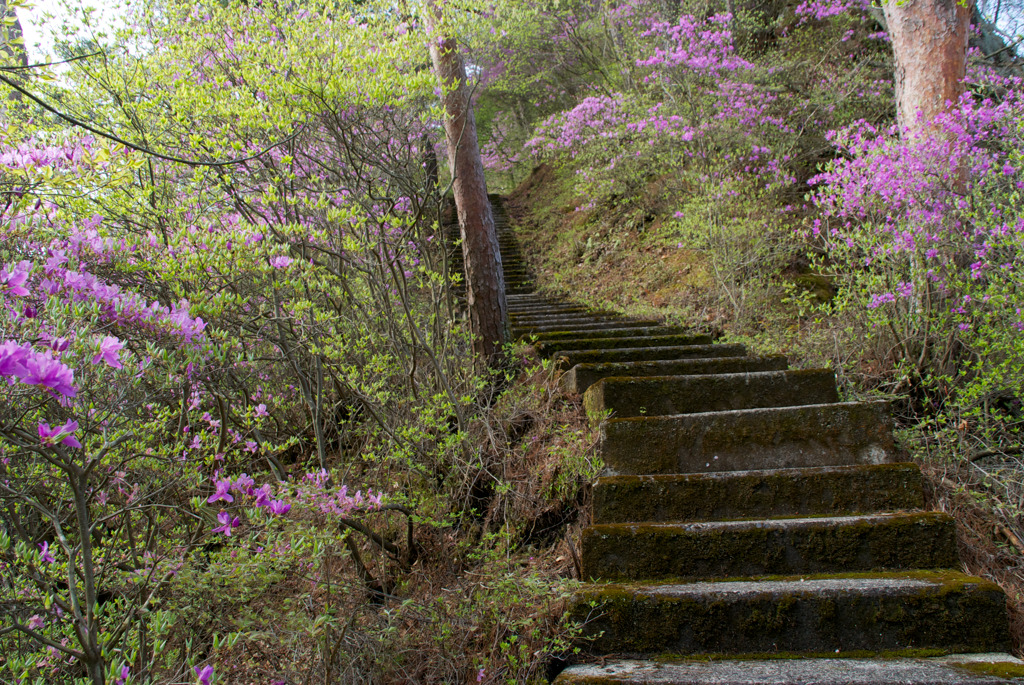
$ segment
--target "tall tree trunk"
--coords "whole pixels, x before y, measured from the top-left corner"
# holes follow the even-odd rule
[[[489,202],[464,64],[455,39],[449,36],[431,39],[430,52],[435,71],[441,83],[449,164],[454,180],[453,189],[461,235],[466,277],[468,305],[475,352],[493,367],[500,362],[506,335],[507,308],[504,287],[504,278],[492,209]],[[434,11],[440,16],[435,2]]]
[[[895,77],[898,122],[901,130],[913,135],[929,128],[934,117],[945,110],[949,101],[955,103],[963,93],[971,7],[954,0],[885,0],[883,9],[894,51],[896,64]]]

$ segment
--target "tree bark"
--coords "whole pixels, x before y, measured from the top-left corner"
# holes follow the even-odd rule
[[[882,5],[895,55],[895,79],[898,123],[902,132],[913,135],[927,130],[936,116],[947,109],[947,103],[956,103],[963,93],[971,7],[954,0],[886,0]]]
[[[507,311],[503,272],[492,210],[489,202],[464,64],[455,39],[446,36],[431,39],[430,52],[435,71],[441,84],[449,165],[454,178],[453,189],[462,242],[471,328],[474,338],[474,351],[491,366],[497,366],[501,361],[503,345],[506,340],[506,323]]]

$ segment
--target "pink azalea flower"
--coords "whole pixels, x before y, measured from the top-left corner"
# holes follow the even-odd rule
[[[44,542],[38,545],[40,549],[40,553],[42,561],[49,563],[55,563],[55,559],[52,555],[48,550],[48,542],[44,541]]]
[[[235,479],[233,486],[233,490],[247,494],[251,494],[255,482],[253,478],[244,473]]]
[[[261,403],[255,407],[255,416],[259,417],[263,417],[268,416],[267,408],[265,404]]]
[[[265,484],[253,492],[253,493],[256,498],[255,506],[262,507],[271,506],[271,488],[269,484]]]
[[[201,669],[198,667],[194,667],[194,671],[197,677],[197,685],[210,685],[214,670],[212,666],[208,665]]]
[[[216,489],[214,494],[207,499],[208,504],[221,500],[230,503],[234,501],[233,497],[229,492],[232,484],[230,479],[222,479],[215,482]]]
[[[69,419],[63,426],[52,428],[46,423],[41,423],[37,426],[41,444],[46,445],[53,445],[59,442],[70,447],[80,448],[83,446],[73,435],[78,428],[78,423]]]
[[[22,382],[28,385],[39,385],[53,390],[68,397],[76,397],[76,390],[73,385],[74,379],[73,371],[61,362],[45,354],[35,353],[27,356],[25,364],[26,372],[21,378]]]
[[[274,500],[270,502],[269,507],[270,511],[276,515],[284,515],[291,509],[291,505],[280,500]]]
[[[23,286],[27,279],[32,267],[31,263],[27,261],[22,261],[17,264],[8,264],[5,269],[0,269],[0,290],[4,291],[16,296],[24,296],[29,294],[29,290]]]
[[[269,259],[270,266],[276,269],[280,269],[285,268],[291,264],[294,260],[290,257],[283,255],[279,255]]]
[[[212,532],[216,533],[221,532],[227,537],[230,537],[232,529],[240,526],[240,521],[238,517],[232,517],[227,511],[221,511],[218,515],[218,521],[222,524],[219,526],[214,528]]]
[[[25,364],[30,351],[29,349],[13,341],[7,341],[0,345],[0,375],[10,377],[23,377],[27,371]]]
[[[99,347],[99,351],[92,359],[92,364],[97,364],[102,360],[109,366],[116,369],[120,369],[124,367],[119,359],[119,351],[124,347],[124,343],[114,336],[105,336]]]
[[[42,617],[37,614],[30,617],[26,624],[29,629],[34,630],[38,630],[44,627],[44,622]]]

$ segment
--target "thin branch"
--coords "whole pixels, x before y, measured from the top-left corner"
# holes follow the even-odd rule
[[[31,69],[62,65],[104,54],[100,51],[92,53],[78,56],[55,62],[38,63],[29,65],[7,66],[0,66],[0,71],[9,72],[13,72]]]
[[[45,110],[57,116],[71,124],[136,151],[163,160],[182,164],[192,167],[220,167],[238,164],[258,158],[270,151],[296,139],[303,130],[302,126],[292,135],[258,152],[248,156],[220,162],[210,162],[191,160],[164,154],[132,143],[111,133],[102,131],[79,119],[58,110],[7,77],[0,74],[0,83],[3,83],[27,97]]]

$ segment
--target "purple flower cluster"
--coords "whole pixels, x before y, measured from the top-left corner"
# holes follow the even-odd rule
[[[58,359],[49,351],[36,351],[30,345],[8,340],[0,345],[0,376],[6,377],[10,383],[17,381],[27,385],[40,387],[66,397],[73,398],[77,393],[74,383],[74,371]]]

